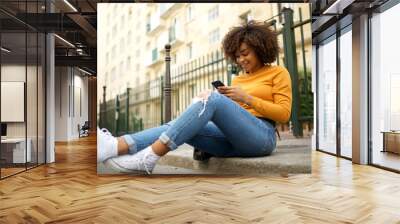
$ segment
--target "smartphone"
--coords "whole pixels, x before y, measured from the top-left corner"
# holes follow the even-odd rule
[[[215,87],[214,88],[218,89],[218,87],[222,86],[226,86],[219,80],[215,80],[217,81],[213,81],[211,84]]]

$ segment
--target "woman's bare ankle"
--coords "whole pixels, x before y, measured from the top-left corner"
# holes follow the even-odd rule
[[[154,153],[159,156],[162,156],[169,152],[169,148],[159,140],[158,140],[151,145],[151,146]]]
[[[118,144],[118,155],[123,155],[128,153],[129,151],[129,146],[124,139],[125,138],[119,137],[117,138]]]

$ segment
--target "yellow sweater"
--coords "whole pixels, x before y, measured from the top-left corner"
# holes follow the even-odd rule
[[[267,118],[277,122],[284,123],[288,121],[291,113],[292,95],[291,80],[288,72],[283,66],[264,66],[262,69],[250,75],[245,74],[241,74],[232,80],[232,86],[240,86],[247,94],[251,95],[253,99],[250,103],[251,106],[238,102],[241,106],[255,116]]]

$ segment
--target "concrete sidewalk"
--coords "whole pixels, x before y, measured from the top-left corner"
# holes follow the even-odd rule
[[[247,174],[252,175],[290,173],[311,173],[311,138],[293,138],[282,140],[277,142],[277,149],[271,156],[250,158],[211,158],[207,161],[199,161],[193,160],[193,148],[186,144],[174,151],[169,153],[158,162],[157,166],[162,165],[167,166],[178,167],[191,170],[195,173],[201,171],[201,172],[217,174]],[[163,173],[161,169],[157,169],[159,174]]]
[[[201,174],[206,175],[210,174],[214,174],[215,173],[211,170],[205,170],[197,169],[199,170],[188,169],[180,167],[171,166],[167,165],[159,165],[159,164],[153,169],[153,174],[157,174],[176,175],[186,175]],[[105,166],[103,163],[98,163],[97,166],[97,173],[100,175],[121,174],[117,171],[114,171],[107,168]],[[132,174],[135,175],[137,174]]]

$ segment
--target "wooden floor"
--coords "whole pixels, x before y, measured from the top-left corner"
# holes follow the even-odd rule
[[[18,165],[18,167],[13,167],[1,168],[0,173],[1,171],[1,178],[4,178],[24,171],[28,169],[32,169],[36,167],[38,165],[36,164],[27,164],[27,167],[25,167],[25,164],[21,164],[23,165]]]
[[[386,223],[400,223],[400,175],[372,167],[353,165],[348,161],[318,152],[313,152],[313,173],[309,175],[278,176],[262,177],[164,176],[139,177],[131,176],[96,176],[96,145],[95,138],[91,137],[67,144],[56,144],[56,163],[39,167],[0,181],[0,223],[178,223]]]
[[[24,166],[24,168],[19,168],[19,167],[17,168],[0,168],[1,170],[1,176],[2,178],[5,177],[21,172],[26,170]]]

